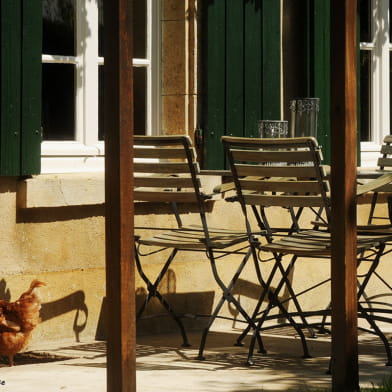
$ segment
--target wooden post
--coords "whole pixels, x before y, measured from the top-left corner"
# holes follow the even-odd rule
[[[350,392],[359,390],[358,363],[357,295],[356,276],[357,265],[356,254],[356,164],[357,160],[356,151],[357,113],[356,40],[357,0],[331,0],[331,129],[331,188],[332,216],[332,285],[332,386],[334,392]]]
[[[136,392],[136,357],[134,285],[133,232],[132,157],[133,133],[132,52],[132,0],[104,0],[104,18],[105,32],[104,53],[105,61],[104,65],[105,139],[105,182],[106,204],[106,288],[108,309],[107,336],[107,392]]]

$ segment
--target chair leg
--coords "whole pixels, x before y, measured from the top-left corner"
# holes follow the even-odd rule
[[[369,226],[372,222],[374,215],[375,208],[377,203],[378,193],[379,192],[374,192],[372,197],[370,209],[368,220],[368,224]]]
[[[181,320],[177,315],[168,302],[164,298],[158,290],[157,288],[162,279],[166,273],[178,251],[178,249],[174,249],[169,256],[160,272],[157,277],[153,284],[145,274],[142,268],[140,258],[135,246],[135,260],[138,272],[141,277],[146,284],[148,292],[146,298],[137,313],[136,318],[137,320],[141,317],[149,302],[151,298],[156,297],[162,305],[178,326],[183,340],[182,347],[188,347],[190,346],[188,338],[183,324]]]
[[[281,258],[279,259],[278,264],[279,269],[282,275],[281,285],[278,286],[275,293],[277,298],[278,294],[285,283],[290,295],[290,299],[292,300],[304,326],[308,330],[310,338],[315,338],[316,336],[314,331],[309,325],[306,319],[303,315],[303,312],[296,295],[288,278],[288,277],[294,266],[294,264],[297,258],[298,257],[294,256],[285,271],[284,268],[280,261],[281,261]]]
[[[314,330],[310,327],[306,319],[303,314],[303,312],[296,295],[292,287],[288,277],[294,266],[297,256],[293,256],[289,264],[285,270],[281,263],[282,255],[275,255],[275,263],[274,267],[271,271],[270,276],[268,280],[268,291],[275,273],[278,268],[281,273],[281,279],[279,283],[273,293],[271,291],[270,294],[275,298],[274,303],[270,301],[269,307],[264,312],[264,317],[260,320],[265,321],[270,311],[274,306],[281,305],[283,309],[285,309],[279,300],[278,295],[285,284],[290,294],[290,300],[292,300],[294,304],[298,314],[301,319],[304,328],[308,329],[310,337],[314,338],[315,336]],[[260,270],[258,264],[256,264],[257,275],[261,284],[262,284],[262,279]],[[295,328],[299,325],[295,323],[294,328]],[[286,310],[284,314],[289,314]]]
[[[302,345],[303,353],[303,358],[311,358],[308,348],[306,339],[301,327],[300,327],[290,315],[289,313],[280,302],[276,295],[270,291],[270,304],[279,308],[283,315],[289,322],[296,331],[300,337]],[[255,337],[258,332],[262,329],[262,325],[265,320],[265,316],[259,320],[259,321],[256,329],[253,334],[249,348],[247,362],[248,367],[253,365],[253,355],[255,343]]]
[[[285,317],[300,336],[305,359],[310,357],[310,356],[305,337],[301,328],[281,303],[278,297],[279,292],[285,283],[291,286],[288,280],[288,276],[294,264],[296,257],[293,257],[286,270],[285,271],[280,261],[281,255],[275,255],[275,262],[267,280],[268,281],[264,281],[259,265],[255,248],[251,247],[257,277],[261,286],[263,287],[263,292],[259,299],[252,316],[252,320],[256,319],[266,295],[268,295],[268,303],[267,308],[263,313],[262,317],[258,321],[256,329],[254,331],[251,341],[248,354],[247,365],[250,366],[253,364],[253,354],[255,343],[255,339],[260,336],[260,332],[269,312],[270,312],[273,307],[278,307],[283,317]],[[270,289],[272,281],[278,269],[279,269],[282,274],[282,278],[274,292]],[[237,341],[238,345],[250,330],[249,325],[242,333]],[[301,315],[302,311],[298,301],[295,302],[298,313]],[[293,290],[291,290],[290,295],[295,298],[295,294]],[[305,325],[309,328],[305,318],[302,316],[300,317],[305,321]]]
[[[246,264],[252,252],[249,250],[238,267],[236,272],[228,285],[225,285],[219,276],[216,265],[214,256],[211,250],[209,253],[210,263],[212,268],[213,274],[216,281],[222,291],[222,296],[210,318],[208,323],[203,332],[199,349],[197,359],[204,360],[205,358],[203,354],[208,333],[213,323],[217,317],[221,309],[225,302],[232,303],[250,326],[255,329],[256,325],[251,318],[231,293],[234,286]],[[260,349],[261,350],[265,350],[260,336],[256,336]]]
[[[276,272],[277,268],[277,264],[275,263],[270,273],[268,280],[266,281],[263,279],[257,259],[254,259],[254,265],[256,270],[256,274],[259,282],[263,290],[259,298],[255,308],[251,317],[253,321],[256,319],[262,305],[268,294],[269,289]],[[239,346],[243,346],[242,340],[246,337],[252,327],[249,323],[237,339],[235,345]],[[266,353],[265,349],[262,353]]]
[[[381,340],[383,342],[386,353],[387,359],[386,366],[392,366],[392,354],[389,342],[385,335],[378,326],[371,315],[369,315],[365,309],[359,304],[358,305],[358,310],[369,324],[374,331],[374,332]]]
[[[371,263],[371,266],[367,272],[364,280],[360,283],[358,282],[359,289],[358,292],[358,310],[360,314],[368,323],[373,330],[376,335],[380,338],[384,345],[386,353],[387,359],[386,366],[392,366],[392,354],[389,342],[385,335],[378,326],[374,319],[374,310],[371,306],[368,310],[363,308],[359,301],[364,296],[365,302],[369,304],[365,294],[365,289],[371,277],[375,271],[379,263],[381,257],[385,248],[385,244],[382,244],[378,249],[375,258]]]

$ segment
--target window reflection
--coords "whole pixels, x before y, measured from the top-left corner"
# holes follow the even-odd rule
[[[142,59],[147,57],[147,7],[146,0],[134,0],[133,7],[133,57]],[[103,11],[103,0],[98,0],[99,24],[99,56],[103,57],[104,55],[103,51],[104,45],[104,34]]]
[[[133,86],[134,90],[134,133],[137,135],[144,135],[146,131],[146,82],[146,68],[133,67],[134,82]]]
[[[104,81],[104,68],[103,66],[99,66],[98,73],[99,71],[99,85],[98,108],[99,106],[98,113],[99,118],[98,121],[98,138],[100,141],[104,140],[104,95],[103,91]]]
[[[75,56],[75,38],[74,34],[75,14],[75,0],[42,0],[43,24],[43,36],[42,49],[44,54],[71,56]]]
[[[75,93],[74,80],[74,66],[69,64],[42,64],[42,118],[43,136],[44,140],[74,140],[74,97]]]
[[[98,0],[98,19],[99,23],[98,28],[98,55],[101,57],[105,56],[104,55],[104,23],[103,4],[103,0]]]
[[[389,54],[389,61],[390,59],[389,66],[389,86],[390,96],[391,98],[392,96],[392,67],[391,69],[392,61],[392,55],[390,51]],[[390,118],[389,121],[390,121],[389,134],[392,134],[392,100],[390,97],[389,103]]]
[[[371,52],[363,49],[360,53],[360,127],[361,141],[371,141],[370,122],[370,84],[371,82],[370,65]]]
[[[134,58],[146,58],[146,17],[147,13],[146,4],[146,0],[134,0],[133,17],[133,54]]]
[[[134,82],[133,80],[134,98],[134,134],[145,135],[147,127],[146,122],[147,88],[147,69],[144,67],[134,67],[133,72]],[[147,0],[134,0],[133,11],[133,57],[137,59],[143,59],[147,57]],[[100,65],[99,70],[99,131],[98,129],[99,140],[104,140],[104,95],[103,91],[104,81],[104,68]],[[103,11],[102,0],[98,0],[99,24],[99,56],[103,58],[104,36]]]
[[[372,41],[371,34],[371,22],[370,18],[371,14],[371,1],[367,0],[360,0],[359,4],[360,16],[360,42],[370,42]]]

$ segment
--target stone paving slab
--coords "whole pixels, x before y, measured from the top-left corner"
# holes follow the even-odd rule
[[[170,334],[138,337],[137,352],[137,390],[141,392],[181,392],[185,391],[200,392],[248,392],[303,391],[305,386],[313,387],[330,387],[331,376],[326,373],[329,361],[330,342],[328,338],[308,339],[313,358],[303,359],[300,341],[293,335],[268,335],[263,338],[268,351],[267,355],[256,354],[254,366],[249,368],[245,364],[247,353],[247,344],[243,347],[233,347],[236,333],[224,331],[215,331],[210,334],[207,341],[206,361],[196,361],[197,349],[201,333],[190,333],[190,340],[194,346],[188,348],[181,348],[178,334]],[[55,362],[39,363],[0,368],[0,392],[59,392],[63,391],[78,392],[91,391],[102,392],[106,391],[106,359],[104,342],[92,342],[67,343],[35,348],[34,352],[68,358]],[[360,353],[360,379],[362,385],[376,384],[392,374],[392,367],[385,367],[385,352],[379,340],[373,336],[361,334]]]

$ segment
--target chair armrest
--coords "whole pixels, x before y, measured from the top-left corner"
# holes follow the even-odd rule
[[[376,179],[365,184],[359,185],[357,187],[357,196],[359,196],[371,191],[377,191],[377,189],[388,184],[392,182],[392,173],[387,173],[383,175],[382,175]]]

